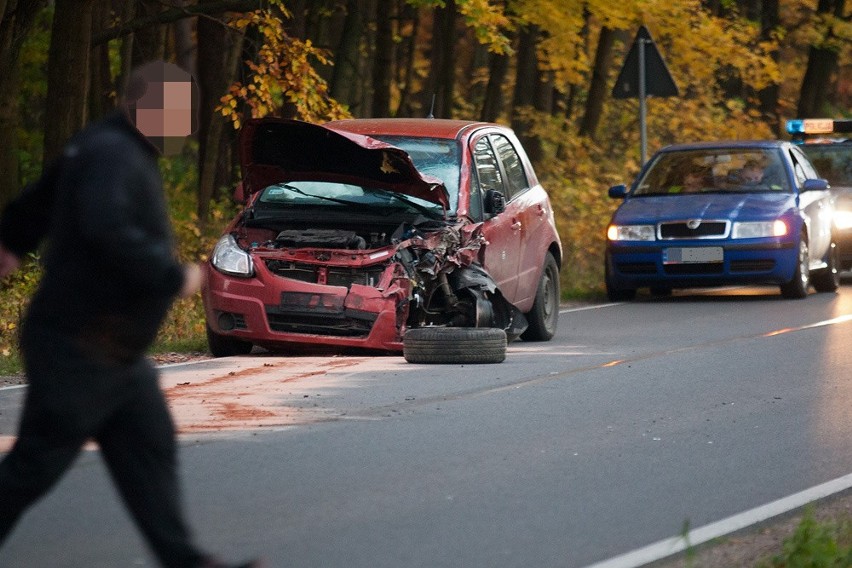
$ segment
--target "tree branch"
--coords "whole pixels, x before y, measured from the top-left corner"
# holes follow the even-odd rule
[[[184,7],[175,7],[152,15],[136,18],[120,25],[100,31],[92,35],[92,45],[95,46],[124,36],[152,25],[170,23],[189,17],[217,14],[230,11],[235,12],[246,12],[256,10],[268,5],[268,0],[215,0]]]

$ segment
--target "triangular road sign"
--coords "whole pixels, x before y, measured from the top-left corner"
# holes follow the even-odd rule
[[[670,73],[649,32],[645,26],[641,26],[628,53],[612,91],[612,96],[617,99],[634,98],[639,98],[640,65],[639,49],[644,47],[645,77],[645,95],[652,95],[661,97],[678,96],[679,92]]]

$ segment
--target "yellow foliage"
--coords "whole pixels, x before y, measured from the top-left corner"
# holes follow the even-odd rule
[[[330,97],[327,83],[315,69],[315,65],[331,65],[330,52],[315,47],[310,40],[303,41],[289,36],[284,32],[284,24],[272,10],[257,10],[232,21],[231,25],[244,33],[250,28],[256,29],[260,34],[262,42],[257,52],[256,60],[244,62],[252,72],[248,85],[238,81],[230,87],[217,110],[230,120],[235,129],[239,129],[245,115],[258,118],[271,114],[278,114],[286,103],[295,110],[295,118],[311,122],[317,122],[350,117],[346,109]]]

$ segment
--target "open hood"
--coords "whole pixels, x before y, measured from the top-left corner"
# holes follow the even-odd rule
[[[259,191],[272,184],[300,180],[323,181],[369,185],[419,198],[442,205],[446,211],[449,206],[448,194],[440,179],[419,173],[406,152],[383,142],[361,135],[336,130],[320,125],[295,120],[267,117],[247,121],[240,131],[240,155],[244,191],[249,194]]]

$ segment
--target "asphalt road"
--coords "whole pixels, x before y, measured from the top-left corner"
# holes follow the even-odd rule
[[[781,300],[776,288],[734,289],[601,306],[562,314],[558,336],[550,343],[511,343],[506,361],[498,365],[409,365],[400,357],[244,357],[163,368],[162,380],[181,431],[180,457],[186,505],[200,543],[232,560],[262,554],[272,567],[585,567],[681,534],[685,527],[700,528],[852,474],[852,286],[846,285],[836,295],[814,294],[802,301]],[[91,448],[47,497],[27,513],[0,553],[0,566],[11,568],[155,566],[111,486],[95,447]],[[25,388],[0,389],[0,452],[14,432],[14,422]]]

